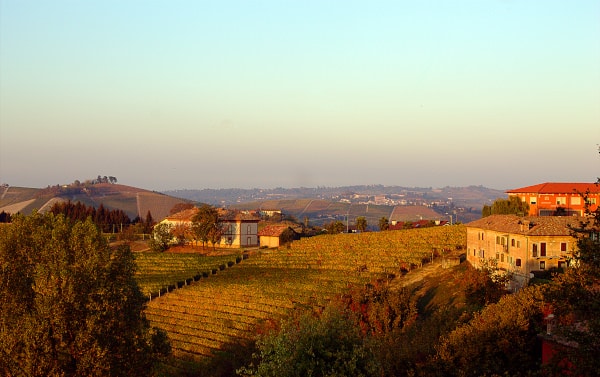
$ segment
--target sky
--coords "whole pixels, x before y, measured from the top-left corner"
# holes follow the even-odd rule
[[[592,182],[600,175],[600,0],[505,0],[428,0],[364,1],[344,0],[214,1],[150,0],[56,1],[0,0],[0,183],[23,187],[43,187],[103,176],[115,176],[119,183],[157,191],[178,189],[307,187],[373,184],[428,187],[481,185],[498,189],[510,189],[552,181]]]

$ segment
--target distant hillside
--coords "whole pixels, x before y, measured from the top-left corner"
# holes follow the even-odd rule
[[[16,187],[0,187],[0,212],[30,214],[36,209],[41,212],[47,211],[55,202],[71,200],[73,202],[81,202],[89,206],[99,207],[101,203],[106,209],[121,209],[133,220],[137,216],[145,218],[149,210],[154,220],[159,220],[167,216],[172,207],[180,203],[188,202],[188,200],[177,198],[164,194],[124,185],[108,183],[98,183],[87,185],[74,185],[54,186],[43,189]]]
[[[291,215],[301,222],[307,217],[312,225],[321,225],[334,220],[347,221],[352,225],[356,217],[365,216],[370,228],[377,228],[379,220],[384,217],[391,221],[450,220],[465,223],[480,218],[483,205],[490,204],[498,198],[506,198],[507,194],[501,190],[491,189],[480,186],[431,188],[413,188],[397,186],[364,185],[358,186],[306,188],[246,189],[225,189],[179,190],[164,192],[171,195],[213,205],[252,210],[257,209],[281,209],[285,215]]]

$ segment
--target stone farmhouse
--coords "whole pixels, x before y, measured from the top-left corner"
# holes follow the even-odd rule
[[[559,214],[565,216],[575,215],[579,216],[583,216],[585,212],[586,199],[582,196],[587,193],[587,203],[591,211],[595,210],[600,202],[600,186],[593,183],[559,183],[549,182],[506,191],[509,196],[517,196],[524,202],[529,203],[529,216],[551,216]]]
[[[481,266],[486,260],[494,260],[500,270],[513,274],[512,290],[517,290],[528,284],[529,280],[538,272],[556,268],[568,268],[569,258],[577,248],[577,241],[572,235],[570,227],[577,227],[582,219],[574,216],[527,216],[523,217],[514,215],[492,215],[466,224],[467,234],[467,260],[475,267]]]
[[[219,209],[219,221],[222,225],[224,230],[219,246],[224,247],[238,248],[247,247],[258,247],[258,228],[259,218],[253,214],[240,211],[231,211],[223,209]],[[195,208],[185,210],[169,216],[162,220],[160,223],[168,224],[172,227],[183,226],[191,230],[192,220],[199,210],[196,206]]]

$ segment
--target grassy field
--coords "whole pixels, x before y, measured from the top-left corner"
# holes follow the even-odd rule
[[[444,227],[356,234],[324,235],[295,241],[289,248],[256,250],[247,253],[249,257],[194,281],[193,276],[205,266],[223,265],[225,258],[163,253],[159,254],[141,253],[137,260],[140,267],[138,278],[147,293],[158,286],[149,283],[190,279],[189,284],[150,301],[145,312],[152,324],[167,331],[173,348],[173,356],[165,367],[174,375],[189,373],[199,366],[206,365],[217,355],[222,355],[224,351],[242,347],[252,342],[256,330],[266,322],[286,316],[294,308],[323,307],[334,297],[347,291],[350,287],[364,284],[375,279],[392,279],[420,266],[434,255],[444,253],[454,253],[463,248],[466,241],[466,232],[463,226]]]

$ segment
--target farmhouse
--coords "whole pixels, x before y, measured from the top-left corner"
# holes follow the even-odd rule
[[[219,219],[224,229],[224,233],[221,240],[221,246],[230,247],[254,247],[258,246],[258,228],[259,218],[252,214],[247,212],[220,210]]]
[[[600,201],[600,186],[592,183],[551,183],[543,183],[507,191],[508,196],[517,196],[524,202],[529,203],[529,211],[528,215],[532,216],[573,215],[583,216],[585,211],[586,200],[583,196],[587,194],[587,203],[591,212],[597,208]]]
[[[494,260],[500,270],[513,274],[512,289],[517,290],[526,285],[536,273],[554,268],[568,268],[568,259],[576,249],[576,240],[571,234],[570,227],[578,226],[581,219],[573,216],[564,217],[554,216],[534,216],[522,217],[514,215],[492,215],[466,224],[467,234],[467,260],[474,266],[480,266],[485,260]]]
[[[254,247],[258,246],[258,226],[259,218],[250,213],[237,211],[231,211],[223,209],[219,209],[219,221],[222,226],[224,231],[220,243],[220,247]],[[173,227],[185,227],[188,231],[191,230],[192,222],[193,217],[197,214],[199,209],[197,207],[185,210],[169,216],[162,220],[161,223],[167,224]]]
[[[280,245],[293,241],[291,240],[299,239],[299,234],[290,227],[286,225],[269,225],[262,229],[258,233],[260,245],[262,247],[279,247]]]

